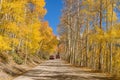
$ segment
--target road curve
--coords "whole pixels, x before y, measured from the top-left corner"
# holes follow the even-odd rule
[[[65,61],[59,60],[49,60],[45,62],[34,68],[21,76],[18,77],[13,80],[110,80],[112,79],[107,79],[104,74],[100,73],[93,73],[82,68],[79,68],[73,67],[69,64],[64,62]]]

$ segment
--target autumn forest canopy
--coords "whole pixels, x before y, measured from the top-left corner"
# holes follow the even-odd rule
[[[43,20],[45,15],[47,12],[48,11],[44,8],[46,3],[45,2],[44,0],[0,0],[0,54],[1,56],[0,61],[2,61],[4,59],[9,61],[8,56],[11,55],[12,55],[16,62],[20,64],[25,63],[26,65],[27,61],[27,60],[31,59],[31,56],[38,56],[41,58],[47,58],[47,57],[43,55],[48,55],[55,52],[56,48],[57,40],[56,36],[53,34],[52,29],[49,25],[49,23],[48,22]]]
[[[47,13],[47,9],[45,7],[46,3],[45,0],[0,0],[0,65],[1,67],[1,63],[8,64],[14,63],[18,65],[39,63],[40,60],[48,60],[50,55],[58,54],[59,53],[62,60],[64,60],[76,66],[89,68],[95,71],[98,71],[116,76],[120,76],[120,22],[120,1],[118,0],[63,0],[64,5],[62,10],[62,14],[60,18],[60,22],[58,26],[58,35],[54,34],[52,29],[49,24],[49,21],[45,21],[44,18]]]
[[[120,1],[118,0],[63,0],[64,4],[64,7],[62,11],[61,21],[58,27],[58,31],[60,36],[60,43],[59,50],[61,53],[63,59],[75,65],[83,67],[87,67],[92,69],[96,71],[102,71],[100,72],[110,73],[113,75],[120,75],[120,31]]]

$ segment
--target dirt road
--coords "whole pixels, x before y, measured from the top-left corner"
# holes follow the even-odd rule
[[[70,64],[68,64],[61,60],[49,60],[41,64],[35,68],[29,71],[23,75],[16,78],[13,80],[111,80],[113,79],[109,79],[105,78],[105,75],[101,73],[93,73],[88,70],[81,68],[72,67]]]

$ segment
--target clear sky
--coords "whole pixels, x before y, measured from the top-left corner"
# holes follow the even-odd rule
[[[48,21],[50,25],[53,29],[54,34],[58,35],[57,34],[57,27],[60,21],[59,20],[62,13],[61,13],[63,5],[63,4],[62,0],[44,0],[46,1],[46,5],[45,8],[47,9],[47,13],[45,17],[45,21],[46,19]]]

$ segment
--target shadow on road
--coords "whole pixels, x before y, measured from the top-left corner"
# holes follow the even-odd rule
[[[24,75],[24,76],[31,77],[32,77],[33,80],[91,80],[89,79],[93,80],[92,79],[95,80],[113,80],[106,77],[99,77],[93,76],[89,77],[85,77],[77,75],[72,74],[74,75],[70,74],[70,73],[71,72],[64,72],[64,75],[62,72],[56,71],[53,72],[44,70],[31,70],[30,72]],[[53,74],[54,75],[49,75],[49,74]],[[67,74],[68,73],[69,73],[69,75]],[[38,75],[41,74],[43,75]],[[93,78],[94,78],[95,79],[93,79]]]
[[[17,80],[24,80],[20,78],[29,78],[29,80],[114,80],[109,78],[108,78],[103,75],[100,73],[93,73],[88,71],[88,72],[79,68],[73,67],[72,68],[70,64],[66,64],[60,60],[55,60],[51,61],[48,61],[43,64],[41,64],[41,65],[37,67],[32,70],[31,70],[22,76],[18,78],[20,79],[14,79]]]

